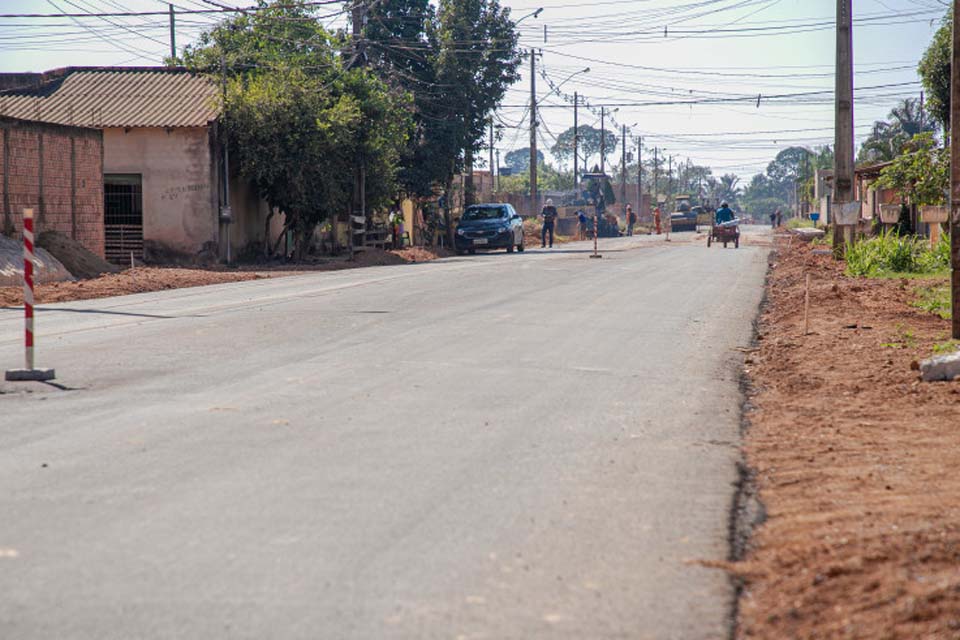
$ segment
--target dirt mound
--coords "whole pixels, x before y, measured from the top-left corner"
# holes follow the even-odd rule
[[[21,241],[0,235],[0,287],[22,287],[23,279],[23,245]],[[37,248],[35,252],[35,283],[41,283],[56,282],[73,279],[71,274],[58,259],[42,248]]]
[[[814,254],[810,245],[778,235],[776,261],[770,277],[769,300],[759,326],[759,347],[745,359],[752,385],[750,421],[745,450],[769,518],[756,532],[747,558],[734,569],[745,581],[740,607],[738,638],[864,638],[903,639],[960,637],[960,525],[960,481],[955,471],[960,464],[957,430],[960,419],[960,382],[921,384],[912,366],[949,338],[949,321],[912,307],[920,281],[850,279],[829,255]],[[807,274],[811,275],[810,334],[804,334],[804,293]]]
[[[58,259],[75,278],[82,279],[90,279],[106,273],[118,273],[120,269],[91,252],[76,241],[62,234],[52,231],[47,231],[38,235],[37,244]]]

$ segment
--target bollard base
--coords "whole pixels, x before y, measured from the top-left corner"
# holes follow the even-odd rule
[[[602,254],[591,254],[589,257],[592,259],[599,259],[603,257]]]
[[[5,381],[36,381],[41,382],[55,379],[55,369],[15,369],[5,371]]]

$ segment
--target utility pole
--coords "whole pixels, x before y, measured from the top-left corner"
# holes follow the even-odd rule
[[[637,192],[637,211],[638,219],[643,210],[642,206],[643,202],[642,191],[642,174],[643,170],[642,161],[642,137],[637,137],[637,153],[638,169]]]
[[[951,197],[951,212],[949,226],[951,249],[951,285],[952,337],[956,340],[960,339],[960,0],[953,0],[953,39],[951,73]]]
[[[498,148],[495,152],[496,156],[496,171],[495,178],[496,176],[495,185],[495,191],[499,194],[499,172],[500,156],[500,152]]]
[[[835,120],[835,157],[833,191],[833,210],[838,210],[844,205],[854,201],[854,181],[853,80],[852,35],[852,0],[837,0],[836,59]],[[833,251],[836,257],[841,257],[844,251],[846,231],[845,227],[838,224],[834,217]]]
[[[530,215],[535,215],[539,213],[538,191],[538,177],[537,172],[538,168],[537,139],[537,125],[536,75],[535,62],[536,55],[533,48],[530,48],[530,88],[531,94],[530,98],[531,112],[530,135],[530,164],[529,169],[531,204],[532,210]]]
[[[495,173],[494,162],[494,157],[495,153],[494,149],[495,139],[493,118],[491,116],[490,123],[490,133],[489,156],[490,189],[492,193],[494,190],[494,177]]]
[[[654,152],[654,165],[653,188],[653,193],[654,205],[655,207],[659,206],[659,166],[658,149],[656,146]]]
[[[605,108],[601,105],[601,127],[600,150],[600,173],[604,175],[605,167],[605,161],[604,163],[605,155]]]
[[[627,220],[626,207],[627,202],[626,193],[626,173],[627,169],[626,148],[626,126],[622,124],[622,142],[621,183],[621,205],[623,209],[626,223],[629,225],[629,220]]]
[[[176,48],[175,25],[175,10],[173,4],[168,4],[169,14],[170,45],[170,53],[172,64],[176,64]]]
[[[671,203],[674,195],[673,190],[673,158],[672,154],[669,158],[669,162],[667,190],[667,199],[668,203]],[[672,211],[672,203],[670,207]]]
[[[225,228],[224,235],[226,239],[225,255],[227,264],[231,263],[231,251],[230,224],[232,220],[232,213],[230,205],[230,179],[229,156],[229,144],[226,133],[227,129],[226,108],[224,108],[223,117],[223,146],[224,198],[218,218]],[[226,57],[221,54],[221,79],[222,97],[225,105],[227,96]],[[265,240],[269,245],[269,237]]]
[[[355,208],[351,213],[348,226],[350,245],[350,260],[354,258],[357,234],[365,241],[366,235],[366,221],[365,176],[366,172],[365,161],[361,150],[357,158],[357,167],[355,185],[355,194],[354,207],[360,207],[358,212]],[[365,0],[354,0],[352,7],[352,41],[354,52],[354,62],[362,64],[362,45],[361,41],[365,8]],[[363,220],[363,227],[359,232],[355,227],[355,221],[354,216]],[[450,194],[446,194],[448,203]]]
[[[578,153],[579,140],[578,129],[578,93],[574,92],[574,128],[573,151],[573,168],[574,188],[579,194]]]

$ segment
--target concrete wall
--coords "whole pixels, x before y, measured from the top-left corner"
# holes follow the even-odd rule
[[[2,230],[17,237],[22,229],[22,209],[34,208],[37,231],[53,230],[73,238],[97,255],[104,256],[103,138],[99,130],[4,118],[0,118],[0,143],[4,152],[0,155],[0,199],[3,209]]]
[[[142,175],[144,241],[146,245],[181,254],[194,255],[203,250],[206,243],[218,243],[218,190],[208,128],[177,128],[173,129],[141,128],[109,128],[104,130],[104,174],[138,174]]]

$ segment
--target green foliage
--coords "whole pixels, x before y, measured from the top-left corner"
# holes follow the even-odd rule
[[[605,159],[618,150],[619,139],[613,132],[596,128],[586,125],[580,125],[578,129],[578,155],[588,161],[595,156],[599,157],[602,145]],[[555,157],[564,162],[572,159],[574,147],[574,128],[570,127],[558,136],[555,144],[550,150]],[[601,137],[604,141],[601,146]]]
[[[904,100],[890,112],[888,121],[875,121],[870,137],[862,144],[858,157],[858,162],[883,162],[892,160],[902,153],[907,144],[918,134],[926,132],[934,133],[935,127],[933,118],[927,116],[921,108],[919,99],[909,98]]]
[[[921,287],[916,290],[917,299],[913,302],[914,306],[930,313],[936,314],[945,319],[951,319],[952,315],[951,310],[950,288],[948,282],[944,282],[930,286]]]
[[[910,236],[900,236],[892,232],[884,232],[878,236],[847,245],[846,252],[847,274],[853,276],[878,277],[894,274],[927,274],[941,271],[949,266],[949,242],[942,239],[940,245],[946,245],[946,251],[939,246],[933,249],[923,239]]]
[[[949,340],[933,345],[933,355],[945,355],[954,353],[960,350],[960,340]],[[945,319],[949,319],[949,312]]]
[[[792,229],[806,228],[810,228],[814,227],[813,221],[799,217],[795,217],[788,220],[786,224],[787,228]]]
[[[367,169],[365,197],[371,209],[387,204],[395,194],[397,165],[411,130],[408,93],[392,91],[367,68],[346,68],[339,52],[343,43],[325,31],[313,15],[313,10],[298,0],[277,5],[260,4],[260,9],[232,17],[201,36],[197,44],[184,50],[184,62],[194,69],[219,76],[221,57],[230,75],[224,99],[223,125],[240,175],[255,185],[260,196],[286,215],[287,227],[296,232],[303,243],[317,225],[334,214],[350,209],[356,167],[362,157]]]
[[[523,148],[514,150],[507,153],[504,158],[505,165],[513,169],[515,173],[528,171],[530,167],[530,147]],[[538,168],[545,163],[545,157],[543,152],[538,150],[537,152],[538,164]]]
[[[941,26],[935,34],[932,41],[925,52],[918,67],[918,73],[927,92],[928,106],[930,111],[942,125],[945,130],[949,128],[950,116],[950,96],[952,41],[952,9],[949,9],[943,19]]]
[[[880,188],[895,189],[902,198],[918,206],[944,204],[949,183],[950,163],[949,150],[938,146],[931,133],[923,133],[914,137],[906,146],[903,154],[897,157],[892,164],[884,168],[875,184]]]

